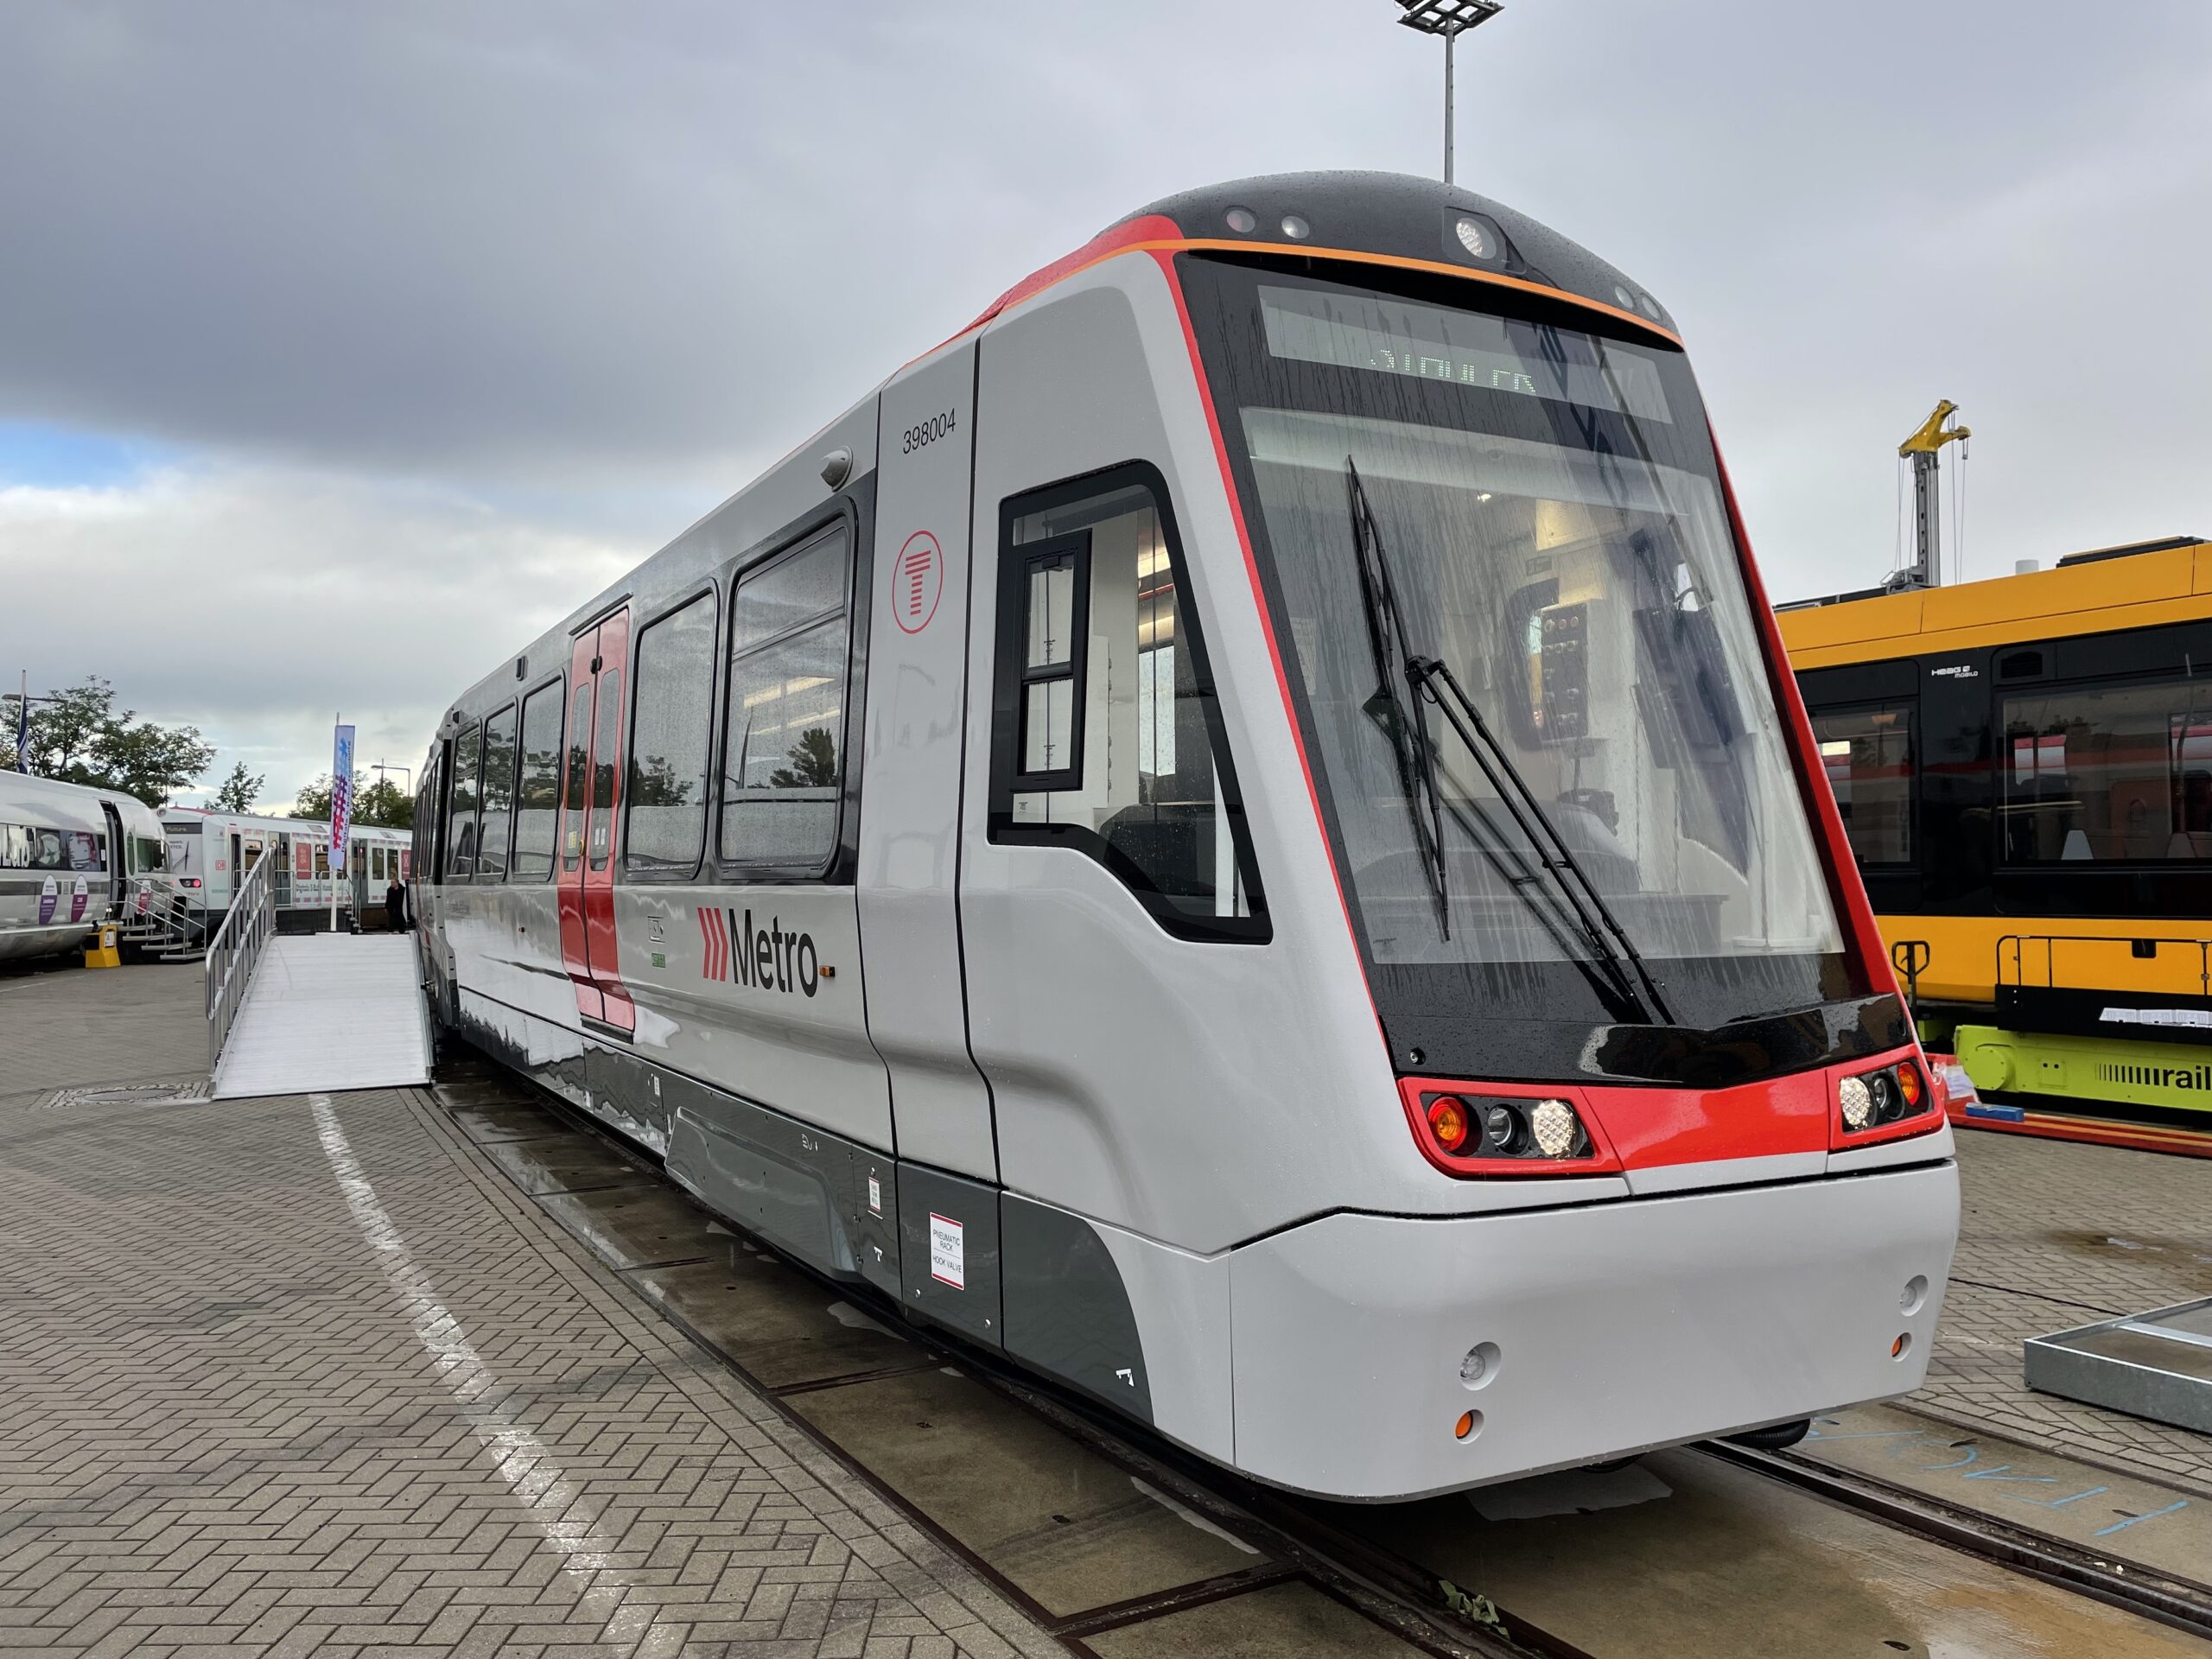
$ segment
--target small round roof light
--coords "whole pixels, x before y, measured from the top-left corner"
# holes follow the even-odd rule
[[[1637,309],[1636,296],[1624,285],[1617,284],[1614,289],[1614,296],[1620,308],[1632,312]]]
[[[1231,232],[1240,234],[1248,234],[1256,228],[1256,217],[1250,210],[1239,207],[1229,208],[1224,216],[1224,222]]]
[[[1661,313],[1656,302],[1647,294],[1640,296],[1640,308],[1646,316],[1656,321],[1661,318]]]
[[[1281,228],[1283,234],[1294,240],[1305,240],[1312,234],[1310,224],[1300,216],[1291,214],[1284,217],[1281,222]]]
[[[1472,217],[1462,216],[1455,222],[1454,230],[1457,238],[1470,256],[1483,260],[1495,259],[1498,252],[1496,240],[1486,226]]]

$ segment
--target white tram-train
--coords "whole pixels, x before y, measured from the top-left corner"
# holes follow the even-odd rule
[[[57,954],[83,945],[103,920],[131,921],[166,907],[171,895],[162,826],[153,810],[133,795],[10,772],[0,772],[0,959]]]
[[[1920,1382],[1955,1239],[1953,1142],[1863,898],[1678,338],[1642,287],[1538,223],[1463,190],[1388,175],[1266,177],[1180,195],[1133,216],[1019,286],[664,550],[461,695],[437,731],[418,803],[417,908],[441,1020],[663,1156],[671,1177],[790,1251],[1269,1483],[1361,1500],[1429,1493],[1714,1434],[1766,1431]]]
[[[349,864],[345,876],[334,879],[330,867],[331,835],[328,822],[173,807],[161,814],[172,874],[195,921],[210,938],[232,905],[240,883],[263,857],[274,855],[281,861],[272,873],[278,927],[283,931],[312,931],[326,925],[334,893],[338,907],[367,926],[383,925],[386,888],[393,875],[405,880],[410,873],[412,831],[355,823],[348,829]]]

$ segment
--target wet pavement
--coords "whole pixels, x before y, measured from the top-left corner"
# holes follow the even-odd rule
[[[189,1075],[199,978],[143,969],[0,982],[0,1041],[44,1057],[29,1091],[0,1083],[0,1649],[83,1653],[462,1651],[912,1656],[1067,1651],[1108,1656],[1364,1656],[1440,1650],[1417,1621],[1370,1618],[1376,1600],[1303,1561],[1268,1528],[1219,1504],[1195,1507],[1147,1460],[1017,1405],[960,1355],[792,1266],[695,1205],[647,1164],[465,1052],[448,1054],[434,1090],[212,1104],[182,1091],[92,1090],[110,1065],[127,1081]],[[1314,1506],[1324,1521],[1509,1610],[1571,1656],[1944,1656],[2212,1654],[2212,1644],[1980,1560],[1694,1449],[1406,1506]],[[1797,1459],[2181,1580],[2212,1578],[2207,1441],[2025,1393],[1996,1321],[2078,1298],[2182,1300],[2200,1268],[2202,1164],[2101,1148],[1963,1135],[1970,1235],[1927,1396],[1824,1419]],[[99,1017],[129,1017],[133,980],[145,1001],[141,1034],[114,1046],[79,1035],[88,1010],[48,988],[96,980]]]
[[[1613,1659],[1711,1659],[1714,1655],[1843,1656],[1941,1656],[1942,1659],[2135,1659],[2212,1651],[2196,1639],[1865,1519],[1690,1449],[1650,1455],[1612,1474],[1580,1473],[1517,1484],[1511,1519],[1486,1520],[1482,1510],[1505,1507],[1482,1492],[1382,1510],[1337,1511],[1340,1522],[1491,1599],[1591,1655]]]
[[[2201,1501],[2212,1500],[2212,1437],[2027,1389],[2022,1379],[2021,1344],[2029,1338],[2212,1295],[2212,1160],[1961,1129],[1958,1134],[1963,1201],[1962,1235],[1925,1386],[1910,1399],[1912,1408],[1961,1428],[1992,1433],[2057,1455],[2075,1457],[2177,1486]]]

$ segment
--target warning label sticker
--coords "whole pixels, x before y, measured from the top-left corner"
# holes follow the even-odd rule
[[[873,1174],[868,1177],[868,1198],[869,1208],[872,1214],[880,1217],[881,1214],[881,1189],[879,1178]]]
[[[928,1218],[931,1279],[964,1290],[964,1226],[961,1222],[932,1212]]]

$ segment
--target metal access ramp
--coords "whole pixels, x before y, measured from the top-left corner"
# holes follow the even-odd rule
[[[2024,1379],[2032,1389],[2212,1434],[2212,1298],[2031,1338],[2024,1345]]]
[[[279,937],[275,932],[275,895],[270,874],[273,861],[264,858],[251,873],[208,949],[206,964],[211,1071],[215,1098],[232,1098],[420,1084],[430,1079],[431,1043],[414,940],[410,936],[327,933]]]

